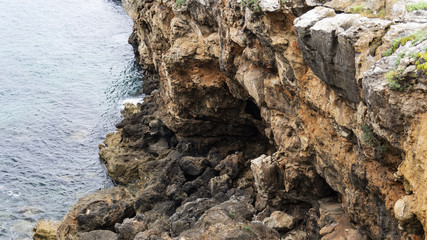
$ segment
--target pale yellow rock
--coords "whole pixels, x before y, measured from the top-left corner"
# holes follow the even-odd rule
[[[33,235],[34,240],[56,240],[58,239],[56,235],[57,231],[58,228],[60,223],[58,222],[53,221],[49,220],[45,220],[41,219],[43,220],[39,220],[33,229],[34,233],[34,237]]]
[[[416,214],[423,226],[425,231],[427,231],[427,180],[427,112],[420,115],[417,120],[413,122],[411,135],[409,136],[405,146],[407,154],[405,160],[399,168],[399,175],[403,176],[409,183],[412,191],[415,202],[412,208],[412,212]]]

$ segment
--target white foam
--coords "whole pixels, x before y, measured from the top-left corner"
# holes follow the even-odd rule
[[[137,105],[137,103],[142,103],[144,100],[144,96],[139,96],[141,97],[137,97],[129,98],[125,99],[120,102],[120,109],[124,109],[124,104],[126,103],[130,103],[134,105]]]

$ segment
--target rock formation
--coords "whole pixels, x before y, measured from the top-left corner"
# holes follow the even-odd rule
[[[146,97],[143,103],[136,106],[128,105],[122,113],[125,119],[117,125],[117,131],[108,135],[99,152],[113,180],[123,186],[90,195],[80,200],[66,216],[58,230],[59,239],[93,238],[101,233],[112,239],[388,239],[423,239],[427,228],[426,162],[427,156],[427,54],[427,10],[406,11],[404,0],[347,1],[343,0],[254,0],[123,0],[123,6],[134,21],[133,33],[129,40],[145,75],[143,86]]]

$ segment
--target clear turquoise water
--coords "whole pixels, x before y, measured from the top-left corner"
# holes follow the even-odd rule
[[[117,1],[99,0],[0,0],[0,239],[28,239],[31,228],[38,218],[60,220],[71,206],[83,195],[112,185],[98,157],[98,147],[107,132],[114,130],[114,124],[120,120],[119,109],[124,99],[136,96],[141,85],[139,72],[135,64],[131,46],[126,42],[133,24]]]

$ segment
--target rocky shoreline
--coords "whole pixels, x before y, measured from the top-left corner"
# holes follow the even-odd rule
[[[126,106],[122,113],[124,120],[116,126],[117,132],[108,134],[99,153],[117,187],[96,192],[81,199],[67,214],[57,229],[56,237],[37,237],[43,227],[36,227],[35,239],[282,239],[289,240],[322,239],[424,239],[427,226],[426,193],[427,123],[427,67],[423,66],[427,59],[427,10],[406,11],[406,1],[337,1],[304,1],[294,0],[226,1],[198,0],[174,1],[146,0],[123,0],[123,6],[134,21],[134,29],[129,41],[144,72],[144,103]]]

